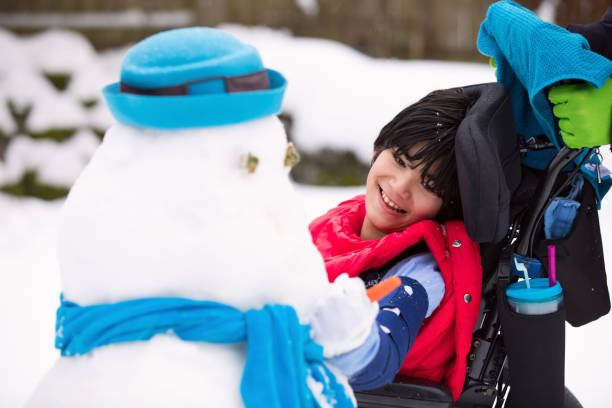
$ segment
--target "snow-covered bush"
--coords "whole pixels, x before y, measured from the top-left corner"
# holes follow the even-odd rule
[[[9,32],[0,30],[0,47],[4,54],[0,67],[0,189],[6,193],[52,199],[64,196],[96,148],[105,129],[113,123],[112,117],[104,105],[100,103],[100,91],[104,83],[110,82],[109,76],[116,77],[119,69],[116,57],[111,68],[103,61],[104,55],[97,54],[89,42],[77,33],[61,30],[51,30],[28,37],[19,37]]]

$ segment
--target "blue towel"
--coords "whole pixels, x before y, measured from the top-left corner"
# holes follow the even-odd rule
[[[581,79],[600,89],[612,73],[612,61],[591,51],[587,40],[579,34],[573,34],[558,26],[540,20],[534,13],[511,1],[501,1],[491,5],[481,26],[478,38],[478,47],[481,53],[495,58],[497,65],[497,79],[508,88],[511,94],[517,132],[527,139],[536,135],[545,134],[558,148],[564,144],[557,131],[551,105],[547,99],[547,94],[550,86],[564,79]],[[594,186],[600,201],[612,185],[612,179],[608,176],[598,185],[595,171],[583,168],[582,170],[586,177]],[[553,156],[548,151],[530,152],[523,160],[524,164],[536,168],[544,168]],[[581,157],[575,161],[579,164]]]
[[[263,407],[320,407],[306,383],[308,375],[322,385],[322,394],[332,406],[344,408],[354,407],[352,400],[346,395],[343,387],[323,362],[323,348],[310,339],[310,327],[300,324],[295,310],[289,306],[277,305],[266,305],[262,310],[250,310],[244,313],[233,307],[214,302],[175,298],[148,298],[82,307],[63,298],[57,312],[56,337],[55,344],[63,356],[84,354],[97,347],[120,342],[147,340],[157,334],[171,332],[183,340],[219,343],[233,343],[247,341],[247,357],[241,384],[241,394],[246,408]]]

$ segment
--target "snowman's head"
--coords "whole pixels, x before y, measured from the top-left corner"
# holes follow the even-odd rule
[[[240,110],[244,100],[239,99],[236,107],[238,123],[170,129],[126,125],[123,120],[108,131],[101,146],[73,187],[66,202],[59,238],[58,253],[64,294],[67,299],[82,304],[104,303],[144,297],[174,296],[219,301],[244,309],[259,307],[267,303],[308,303],[326,281],[321,259],[310,240],[300,202],[295,197],[287,176],[288,170],[284,162],[288,145],[283,127],[276,116],[266,115],[259,119],[241,120],[250,115],[255,115],[259,108],[254,108],[245,113]],[[146,98],[141,95],[127,94],[131,98]],[[193,95],[173,97],[180,101]]]

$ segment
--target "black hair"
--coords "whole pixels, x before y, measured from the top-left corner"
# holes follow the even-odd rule
[[[432,92],[417,102],[409,106],[396,115],[388,124],[383,127],[374,143],[374,161],[383,150],[392,149],[395,158],[405,157],[409,161],[408,165],[414,169],[422,165],[422,182],[444,201],[435,219],[440,222],[452,219],[463,219],[459,193],[455,152],[455,137],[459,126],[474,101],[458,89],[439,90]]]

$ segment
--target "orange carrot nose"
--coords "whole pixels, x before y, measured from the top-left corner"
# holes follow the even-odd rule
[[[368,289],[367,289],[366,293],[369,299],[373,302],[377,301],[383,298],[395,289],[401,285],[401,280],[397,275],[392,277],[384,280]]]

